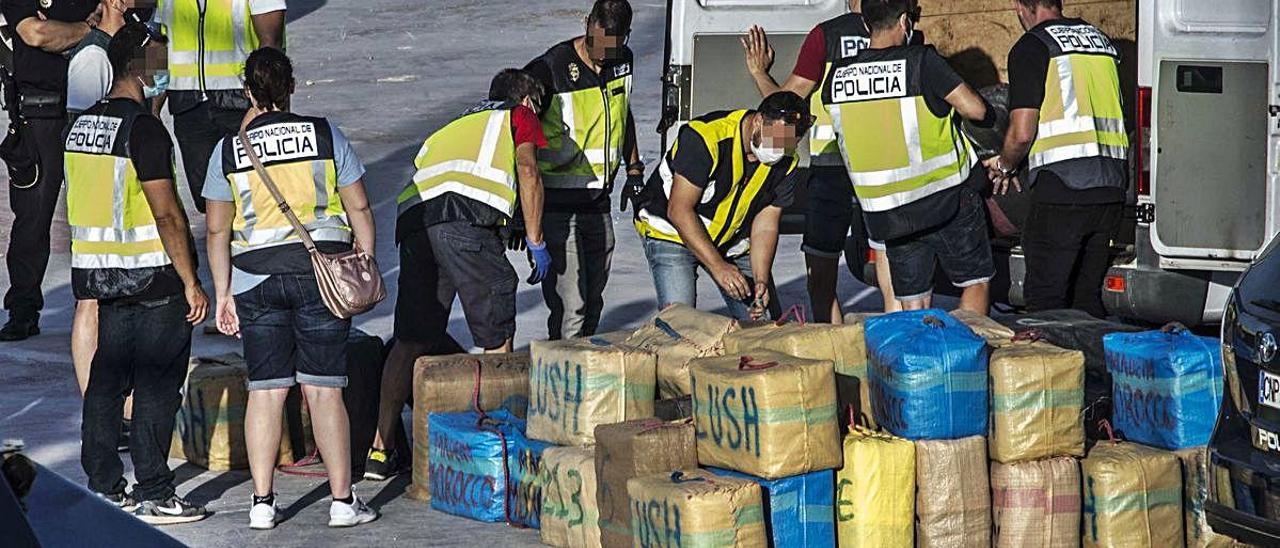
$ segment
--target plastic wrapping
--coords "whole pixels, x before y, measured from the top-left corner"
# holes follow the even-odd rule
[[[737,331],[726,336],[724,342],[726,355],[750,355],[761,350],[768,350],[805,359],[832,361],[835,374],[859,378],[858,411],[870,417],[872,413],[869,392],[866,344],[863,322],[857,321],[840,325],[791,323],[778,326],[773,324]]]
[[[597,478],[595,469],[593,448],[569,447],[550,447],[543,452],[541,461],[542,471],[540,475],[542,503],[540,539],[544,544],[564,548],[592,548],[600,545],[599,512],[597,500]]]
[[[480,405],[485,412],[505,408],[519,418],[524,416],[528,401],[528,375],[529,353],[522,352],[506,354],[461,354],[421,357],[416,360],[413,373],[412,454],[412,484],[407,493],[410,498],[425,501],[430,501],[429,428],[429,413],[464,412],[473,409],[477,378],[476,365],[480,365]]]
[[[987,433],[988,413],[987,344],[967,327],[943,311],[935,309],[895,313],[866,320],[867,345],[872,365],[870,376],[874,418],[879,425],[896,435],[910,439],[954,439]]]
[[[638,477],[697,467],[694,428],[690,420],[667,422],[651,418],[596,427],[595,462],[601,543],[605,548],[624,548],[632,546],[632,521],[630,500],[627,494],[627,480]]]
[[[739,323],[731,318],[701,311],[684,304],[672,304],[664,309],[627,339],[625,343],[655,353],[657,366],[656,376],[658,396],[664,399],[690,395],[689,372],[689,362],[694,358],[723,355],[723,341],[724,336],[739,329]]]
[[[1204,504],[1208,498],[1208,475],[1206,447],[1196,447],[1173,452],[1181,461],[1183,476],[1183,499],[1185,536],[1187,548],[1235,548],[1248,546],[1229,537],[1215,533],[1208,524],[1204,508]]]
[[[510,519],[514,523],[527,525],[536,522],[535,512],[522,512],[518,507],[517,497],[507,498],[514,486],[536,482],[536,472],[518,465],[518,459],[523,447],[540,454],[545,445],[523,439],[523,422],[503,409],[488,414],[483,426],[479,424],[479,415],[473,412],[457,413],[431,413],[429,417],[430,427],[430,465],[432,469],[431,504],[433,509],[479,521],[500,522]],[[507,460],[504,468],[504,453]]]
[[[1172,453],[1134,443],[1098,442],[1083,462],[1084,487],[1083,538],[1085,547],[1148,546],[1181,546],[1184,541],[1182,505],[1182,478],[1179,460]]]
[[[560,445],[590,445],[595,442],[593,433],[596,426],[653,416],[656,359],[653,353],[629,346],[614,344],[599,338],[588,338],[557,341],[534,341],[531,345],[532,364],[529,370],[530,399],[527,434],[532,438]]]
[[[1084,456],[1084,432],[1081,417],[1084,394],[1084,356],[1080,351],[1067,350],[1042,342],[1020,341],[994,349],[990,357],[991,429],[988,441],[992,460],[1004,463],[1033,460],[1057,456]]]
[[[980,435],[956,440],[926,440],[916,442],[916,547],[921,548],[988,548],[991,544],[991,499],[986,442]]]
[[[747,358],[735,356],[696,359],[691,365],[694,411],[699,462],[704,465],[725,468],[769,479],[775,479],[841,466],[840,442],[836,414],[834,375],[830,361],[807,360],[768,351],[760,351]]]
[[[1077,460],[1070,457],[1056,457],[1048,459],[1010,464],[992,463],[990,475],[994,526],[993,545],[997,548],[1042,547],[1047,548],[1076,548],[1080,547],[1081,505],[1080,468]]]
[[[1173,450],[1205,445],[1211,435],[1222,400],[1222,365],[1219,341],[1215,339],[1197,336],[1181,328],[1130,334],[1116,333],[1104,336],[1107,366],[1114,382],[1114,427],[1128,440],[1160,448]]]
[[[916,445],[910,441],[885,434],[876,433],[856,426],[843,440],[844,466],[837,473],[836,499],[835,510],[839,545],[843,548],[896,548],[912,546],[914,539],[914,521],[916,486]]]
[[[768,546],[762,507],[761,487],[753,481],[719,476],[700,469],[689,469],[668,473],[628,479],[627,489],[632,509],[633,546],[676,546],[684,548],[713,548],[732,547],[747,548]]]
[[[540,528],[542,509],[542,491],[544,482],[542,476],[542,461],[545,450],[555,446],[544,442],[528,439],[517,426],[504,430],[504,434],[508,434],[507,468],[509,475],[506,487],[506,503],[509,509],[511,524],[521,527],[536,529]]]
[[[834,507],[834,472],[830,470],[819,471],[775,480],[770,480],[729,470],[712,468],[708,470],[718,475],[749,480],[759,484],[762,489],[766,527],[771,547],[835,548]]]
[[[1015,334],[1013,330],[986,316],[962,309],[957,309],[950,312],[952,317],[969,327],[975,334],[987,341],[990,346],[997,348],[1011,343]]]

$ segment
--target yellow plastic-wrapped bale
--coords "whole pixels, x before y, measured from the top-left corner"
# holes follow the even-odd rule
[[[696,359],[691,365],[695,423],[698,439],[698,457],[700,464],[729,469],[769,479],[776,479],[840,466],[841,460],[839,432],[837,423],[834,375],[830,361],[808,360],[761,350],[750,358],[734,356]]]
[[[171,441],[171,455],[185,460],[194,465],[214,471],[238,470],[249,468],[244,435],[244,422],[248,396],[247,384],[248,378],[246,362],[237,354],[228,354],[209,358],[193,358],[190,363],[188,376],[183,393],[183,401],[177,414],[175,431],[177,439]],[[306,455],[312,448],[309,423],[300,395],[295,389],[286,402],[278,464],[289,464]]]
[[[991,505],[986,442],[980,435],[954,440],[916,440],[916,547],[921,548],[988,548],[991,544]]]
[[[916,445],[910,441],[887,434],[876,433],[856,425],[843,441],[844,466],[837,474],[836,502],[835,507],[838,541],[841,548],[895,548],[912,546],[914,535],[914,521],[916,486]]]
[[[410,498],[423,501],[430,501],[429,428],[428,416],[432,413],[463,412],[473,410],[477,380],[480,388],[480,407],[489,412],[503,407],[519,417],[524,417],[528,399],[529,353],[522,352],[505,354],[463,354],[419,357],[415,363],[413,376],[412,473],[412,484],[407,493]],[[477,366],[480,370],[477,378]]]
[[[632,508],[633,547],[676,546],[687,548],[756,547],[768,547],[760,485],[749,480],[719,476],[700,469],[688,469],[627,480],[627,488]]]
[[[1013,330],[999,323],[987,316],[963,309],[957,309],[950,312],[953,317],[970,328],[978,336],[986,340],[990,346],[997,348],[1009,344],[1015,334]]]
[[[690,395],[689,374],[689,362],[694,358],[723,355],[723,337],[740,329],[737,320],[715,314],[701,311],[684,304],[673,304],[664,309],[627,339],[625,343],[652,352],[656,355],[657,370],[656,377],[659,398],[664,399]]]
[[[1204,509],[1204,504],[1208,497],[1208,475],[1206,447],[1201,446],[1173,452],[1181,462],[1183,474],[1184,494],[1184,521],[1186,544],[1187,548],[1242,548],[1248,546],[1229,537],[1215,533],[1208,524]]]
[[[1080,544],[1081,510],[1080,466],[1077,460],[1070,457],[1058,457],[1048,459],[1010,464],[992,463],[990,477],[992,493],[994,532],[992,545],[999,548],[1043,547],[1048,548],[1078,548]]]
[[[1033,460],[1058,456],[1083,456],[1085,439],[1081,416],[1084,397],[1084,356],[1080,351],[1067,350],[1042,342],[1018,341],[996,348],[991,354],[989,367],[992,417],[988,443],[992,460],[1004,463]]]
[[[542,501],[540,538],[544,544],[565,548],[591,548],[601,545],[597,496],[597,480],[593,448],[571,447],[553,447],[545,450],[542,455],[540,480]]]
[[[1181,546],[1184,541],[1182,505],[1182,474],[1179,459],[1171,453],[1134,443],[1104,441],[1095,445],[1083,461],[1084,489],[1083,538],[1085,547],[1146,546]]]
[[[630,501],[626,483],[633,478],[697,467],[694,428],[690,420],[667,422],[652,418],[601,426],[596,429],[595,463],[597,482],[597,497],[600,521],[601,543],[605,548],[622,548],[632,546],[632,522]]]
[[[630,346],[615,344],[596,338],[556,341],[534,341],[531,346],[531,366],[529,370],[530,395],[527,434],[532,439],[563,445],[592,445],[595,426],[654,416],[656,358],[653,353]]]

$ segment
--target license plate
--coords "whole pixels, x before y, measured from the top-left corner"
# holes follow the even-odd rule
[[[1280,409],[1280,375],[1271,374],[1270,372],[1259,370],[1258,397],[1258,402],[1263,405],[1277,409]]]

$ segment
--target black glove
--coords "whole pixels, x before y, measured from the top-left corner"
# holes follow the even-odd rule
[[[638,203],[640,195],[644,187],[644,175],[642,173],[633,175],[629,174],[621,193],[619,207],[622,212],[627,211],[627,205],[629,201],[634,209],[638,211],[639,207]]]

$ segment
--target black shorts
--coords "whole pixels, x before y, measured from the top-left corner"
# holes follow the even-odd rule
[[[446,222],[406,235],[400,245],[400,267],[395,315],[395,337],[399,340],[431,346],[447,345],[447,329],[454,299],[460,299],[465,317],[475,344],[486,349],[498,348],[515,335],[517,276],[505,255],[505,245],[495,228],[477,227],[465,222]]]
[[[985,204],[977,194],[967,187],[960,188],[959,207],[955,216],[945,224],[913,235],[887,242],[887,256],[889,261],[894,292],[899,301],[915,301],[929,297],[932,293],[936,262],[940,262],[945,273],[954,285],[961,288],[988,282],[994,275],[995,270],[987,227]]]
[[[810,169],[810,176],[807,189],[806,224],[803,238],[802,251],[807,254],[820,257],[837,258],[843,253],[854,215],[854,192],[848,174],[843,167],[816,166]]]
[[[347,386],[346,346],[351,322],[337,317],[324,305],[314,274],[303,274],[274,274],[250,290],[234,296],[248,372],[248,390],[259,390],[285,388],[298,384],[337,388]]]

